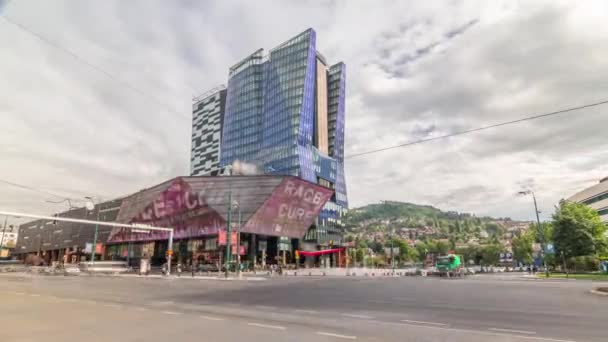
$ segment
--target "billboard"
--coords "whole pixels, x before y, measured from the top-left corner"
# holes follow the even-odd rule
[[[312,224],[324,205],[331,197],[334,192],[330,189],[326,188],[295,178],[285,178],[265,202],[245,224],[240,231],[250,233],[297,238],[301,238]]]
[[[145,190],[126,199],[122,203],[118,221],[174,228],[174,240],[202,236],[215,235],[226,230],[228,203],[233,201],[232,214],[233,229],[238,229],[242,232],[296,238],[301,238],[312,224],[325,204],[333,194],[333,190],[291,176],[234,176],[230,177],[180,177],[162,186]],[[168,233],[163,231],[135,231],[125,228],[112,229],[108,242],[115,243],[130,241],[144,241],[163,240],[168,238]],[[235,223],[241,221],[240,226]]]

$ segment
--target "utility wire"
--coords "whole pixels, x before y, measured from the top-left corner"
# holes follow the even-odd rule
[[[344,159],[349,159],[371,154],[382,152],[388,150],[399,148],[447,138],[471,133],[507,125],[543,118],[574,111],[597,106],[608,104],[608,100],[597,102],[576,107],[573,107],[552,112],[530,116],[519,119],[490,125],[452,133],[445,135],[423,139],[413,141],[397,145],[390,146],[373,150],[352,154],[344,157]]]
[[[0,178],[0,183],[2,183],[13,186],[19,188],[51,196],[59,198],[66,200],[70,200],[79,201],[79,199],[70,198],[65,196],[60,195],[55,193],[40,189],[39,189],[24,185],[1,179]]]
[[[32,35],[47,44],[57,49],[62,51],[76,60],[98,72],[115,82],[124,86],[137,93],[155,102],[166,109],[168,111],[172,113],[185,118],[191,121],[191,117],[183,114],[170,107],[153,96],[127,82],[124,81],[115,76],[111,73],[96,65],[90,62],[83,57],[68,49],[58,44],[44,36],[21,24],[10,19],[5,16],[0,15],[0,17],[8,23],[21,30]]]

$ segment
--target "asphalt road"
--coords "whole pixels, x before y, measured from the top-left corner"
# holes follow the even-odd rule
[[[340,341],[344,340],[383,341],[606,341],[606,314],[608,310],[608,298],[588,293],[594,284],[584,281],[554,281],[526,280],[512,276],[478,276],[463,280],[413,277],[403,278],[277,278],[266,281],[223,281],[211,280],[41,276],[18,276],[14,275],[0,275],[0,341],[44,341],[48,342],[74,340],[99,341],[258,341]]]

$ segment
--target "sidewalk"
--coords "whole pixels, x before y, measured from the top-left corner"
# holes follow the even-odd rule
[[[194,277],[189,273],[184,273],[180,276],[173,274],[169,276],[165,276],[160,274],[141,275],[137,274],[117,273],[87,273],[83,272],[75,273],[45,273],[23,272],[7,272],[5,273],[0,273],[0,277],[36,277],[55,276],[78,277],[108,277],[121,278],[144,279],[182,280],[202,280],[225,281],[267,281],[265,277],[245,275],[238,277],[232,275],[228,278],[225,278],[224,274],[217,276],[209,276],[195,275]]]

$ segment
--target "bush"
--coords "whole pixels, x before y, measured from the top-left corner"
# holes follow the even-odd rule
[[[567,261],[567,265],[568,269],[574,272],[596,271],[599,270],[600,264],[600,260],[595,256],[580,256],[571,258]]]

